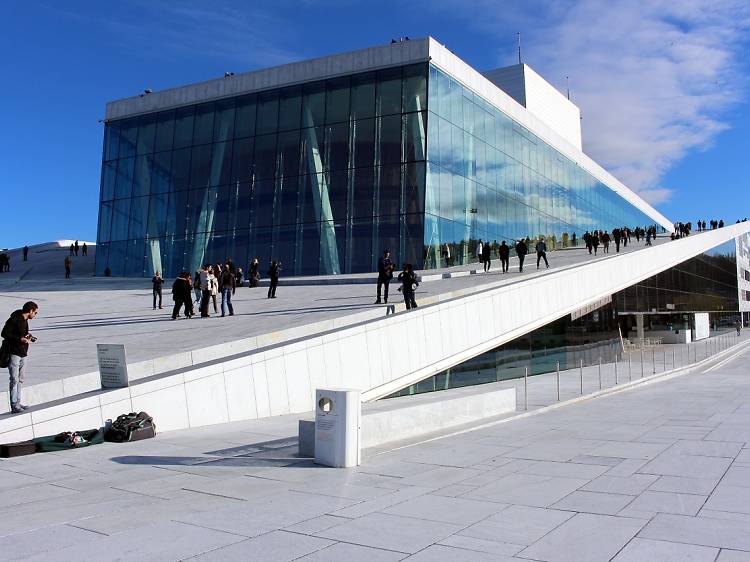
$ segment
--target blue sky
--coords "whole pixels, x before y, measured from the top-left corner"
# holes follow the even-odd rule
[[[155,2],[135,0],[112,3],[85,1],[64,3],[11,0],[4,5],[0,68],[4,81],[1,110],[0,181],[4,212],[0,228],[0,248],[65,238],[95,239],[102,139],[102,118],[106,101],[139,94],[146,86],[156,90],[221,76],[226,71],[240,72],[389,42],[392,37],[431,35],[479,70],[515,63],[516,31],[522,32],[524,61],[561,89],[570,75],[571,99],[582,108],[584,150],[674,221],[716,217],[731,221],[750,215],[750,192],[746,165],[750,143],[750,62],[743,54],[750,46],[750,5],[744,0],[699,1],[571,0],[539,1],[442,0],[380,3],[330,0],[231,2]]]

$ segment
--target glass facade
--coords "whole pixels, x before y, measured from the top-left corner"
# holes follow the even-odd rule
[[[584,365],[596,365],[600,357],[605,364],[622,356],[623,350],[620,335],[626,336],[635,331],[636,320],[633,312],[652,312],[644,315],[645,330],[694,329],[692,316],[686,312],[709,312],[711,335],[732,331],[740,315],[738,305],[738,281],[735,244],[732,240],[613,295],[612,302],[580,318],[565,317],[395,393],[391,397],[450,389],[523,377],[526,367],[530,375],[554,372],[559,360],[561,370],[574,369],[583,361]]]
[[[545,236],[549,249],[573,244],[573,234],[578,244],[586,230],[653,225],[654,221],[590,174],[471,90],[438,68],[431,66],[429,79],[428,116],[428,155],[425,212],[425,267],[431,268],[474,261],[478,240],[489,241],[494,249],[504,239],[512,246],[512,240]]]
[[[421,260],[426,143],[426,105],[428,66],[424,63],[298,85],[110,122],[105,127],[97,255],[97,275],[109,268],[112,275],[149,276],[157,269],[170,276],[230,257],[239,265],[256,256],[262,261],[281,259],[287,276],[373,271],[382,248],[388,248],[397,262]]]
[[[653,220],[475,93],[432,65],[422,63],[307,83],[107,122],[103,151],[96,273],[123,276],[151,276],[156,269],[170,276],[230,257],[239,265],[253,258],[282,260],[286,276],[372,272],[383,249],[390,249],[394,262],[427,269],[473,261],[478,240],[496,242],[545,235],[549,249],[570,244],[586,230],[653,224]]]

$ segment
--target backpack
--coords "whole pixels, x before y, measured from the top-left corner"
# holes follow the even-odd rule
[[[104,440],[120,443],[154,437],[156,432],[152,417],[145,412],[136,413],[132,412],[131,413],[119,415],[106,430],[104,436]]]

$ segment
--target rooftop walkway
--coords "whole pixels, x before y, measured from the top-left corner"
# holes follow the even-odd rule
[[[4,559],[45,560],[333,560],[542,560],[546,561],[745,560],[750,558],[750,381],[747,375],[748,345],[724,350],[691,372],[660,375],[630,387],[555,407],[540,398],[554,386],[554,376],[537,376],[528,381],[534,410],[445,436],[401,444],[396,449],[364,451],[363,464],[355,469],[328,469],[294,456],[297,415],[164,433],[152,440],[0,460],[1,515],[0,544]],[[565,391],[576,395],[576,384]]]
[[[233,298],[235,317],[222,319],[212,312],[212,318],[171,321],[171,278],[165,284],[163,310],[153,310],[150,279],[92,278],[94,252],[74,258],[72,280],[63,279],[62,261],[68,253],[67,248],[45,248],[38,252],[31,250],[29,262],[22,262],[19,255],[12,254],[12,270],[10,274],[0,274],[0,314],[4,317],[30,299],[40,304],[40,313],[30,326],[39,341],[33,346],[28,363],[27,386],[97,371],[96,343],[122,343],[126,346],[129,364],[237,340],[267,335],[269,341],[283,341],[288,330],[308,325],[313,332],[330,329],[332,320],[339,326],[385,316],[387,306],[373,304],[375,296],[375,275],[365,274],[310,278],[282,278],[275,300],[266,299],[266,289],[239,288]],[[519,274],[517,258],[511,258],[509,274],[501,274],[499,260],[493,260],[490,274],[483,273],[479,264],[420,272],[431,281],[421,283],[416,296],[418,303],[425,304],[440,295],[514,283],[576,265],[615,256],[613,243],[610,252],[591,256],[582,248],[549,252],[550,269],[536,270],[535,255],[527,256],[524,272]],[[402,303],[395,279],[391,286],[390,302]],[[633,237],[632,243],[620,251],[627,253],[643,249],[644,241],[637,243]],[[667,237],[657,238],[656,245],[670,242]],[[289,282],[317,284],[288,286]],[[289,332],[288,337],[296,337],[297,332]],[[351,284],[337,284],[349,279]],[[319,284],[328,281],[336,284]]]

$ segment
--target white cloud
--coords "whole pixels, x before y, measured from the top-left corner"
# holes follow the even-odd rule
[[[469,19],[470,25],[489,33],[513,39],[517,30],[522,32],[524,61],[563,91],[565,87],[565,74],[570,76],[571,98],[582,109],[584,150],[626,184],[652,203],[664,201],[672,195],[672,190],[660,184],[665,173],[692,150],[708,148],[718,133],[729,126],[722,119],[727,110],[742,99],[744,86],[739,57],[750,25],[750,4],[745,0],[683,0],[676,2],[661,0],[616,0],[604,3],[597,0],[495,3],[488,0],[476,0],[473,8],[455,12],[481,16],[481,20]],[[510,39],[497,48],[497,65],[515,63]]]

